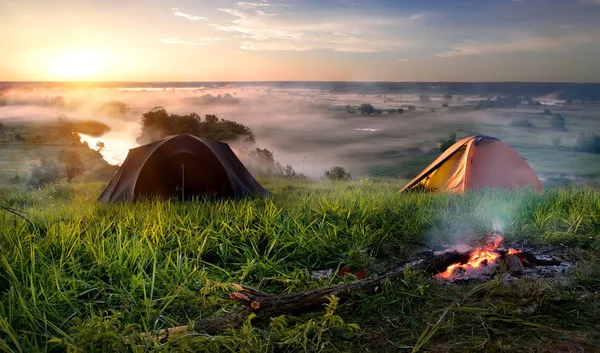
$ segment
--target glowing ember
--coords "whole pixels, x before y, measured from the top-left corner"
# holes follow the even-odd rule
[[[456,272],[469,272],[476,268],[482,267],[494,262],[500,255],[496,251],[503,241],[503,237],[499,235],[495,234],[488,241],[488,245],[476,248],[475,248],[468,261],[464,264],[459,263],[448,266],[445,272],[440,273],[434,276],[439,279],[449,279],[453,277]],[[517,254],[518,253],[515,249],[510,249],[509,253],[514,250]]]

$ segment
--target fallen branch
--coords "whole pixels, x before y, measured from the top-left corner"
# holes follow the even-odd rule
[[[176,333],[186,332],[190,327],[193,331],[215,334],[221,331],[241,326],[248,318],[251,313],[256,314],[255,321],[259,321],[270,317],[301,312],[329,302],[328,297],[335,296],[341,298],[349,297],[359,292],[372,291],[377,292],[380,288],[382,280],[393,280],[403,276],[403,270],[398,270],[375,278],[363,280],[287,295],[274,295],[261,292],[253,288],[237,284],[231,285],[241,292],[230,292],[229,297],[244,304],[246,308],[234,313],[202,319],[195,322],[190,326],[180,326],[159,331],[155,339],[160,340]]]
[[[188,326],[180,326],[159,331],[155,339],[161,340],[175,333],[187,332],[188,329],[209,334],[216,334],[221,331],[238,327],[244,323],[252,313],[256,314],[255,321],[260,321],[270,317],[274,317],[285,314],[292,314],[304,312],[329,302],[328,297],[335,296],[339,298],[346,298],[361,292],[376,292],[380,289],[381,283],[385,280],[391,281],[403,277],[403,267],[378,277],[292,294],[286,295],[276,295],[265,293],[253,288],[239,284],[231,284],[239,292],[233,292],[228,295],[233,300],[238,301],[246,306],[240,311],[220,316],[211,317],[199,320]],[[430,275],[444,271],[450,264],[468,260],[469,255],[457,252],[446,252],[429,258],[411,267],[415,270],[422,271]]]

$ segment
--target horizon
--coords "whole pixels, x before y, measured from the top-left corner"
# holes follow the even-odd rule
[[[39,83],[42,84],[76,84],[113,83],[149,83],[156,84],[179,83],[250,83],[254,84],[259,83],[360,83],[381,83],[404,84],[425,83],[456,84],[460,84],[464,83],[469,84],[575,84],[577,85],[600,84],[600,80],[596,81],[465,81],[444,81],[430,80],[408,81],[360,81],[338,80],[240,80],[236,81],[220,80],[167,80],[163,81],[157,80],[124,80],[104,81],[100,80],[88,81],[67,81],[69,80],[56,81],[50,80],[46,81],[24,80],[16,80],[12,81],[0,81],[0,84],[26,83],[33,84]]]

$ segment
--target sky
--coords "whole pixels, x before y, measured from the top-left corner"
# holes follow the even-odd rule
[[[244,1],[216,0],[0,0],[0,81],[380,81],[531,81],[554,82],[600,82],[600,0],[248,0]]]

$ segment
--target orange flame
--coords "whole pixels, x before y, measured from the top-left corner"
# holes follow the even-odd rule
[[[494,252],[500,245],[503,241],[503,236],[495,235],[490,238],[487,246],[476,248],[472,253],[467,263],[463,264],[458,263],[448,266],[445,272],[440,273],[434,276],[440,279],[451,279],[456,269],[462,269],[468,272],[473,269],[481,267],[485,263],[494,261],[500,256]],[[517,251],[511,248],[510,250]]]

